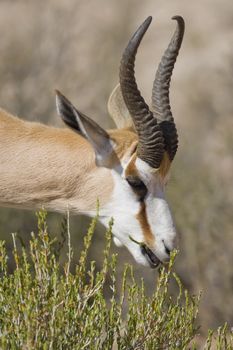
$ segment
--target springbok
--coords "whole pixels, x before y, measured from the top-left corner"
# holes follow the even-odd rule
[[[120,82],[113,91],[109,99],[108,106],[109,113],[117,125],[117,129],[106,131],[95,122],[75,108],[67,98],[57,91],[56,96],[57,110],[62,119],[71,129],[61,129],[21,120],[1,110],[0,118],[0,205],[7,207],[34,209],[43,207],[49,211],[67,212],[67,207],[71,214],[95,215],[97,197],[100,204],[99,213],[101,222],[107,226],[110,218],[114,217],[113,235],[116,244],[126,246],[137,262],[147,266],[155,267],[169,259],[169,255],[175,244],[176,233],[170,211],[164,196],[164,191],[170,166],[178,148],[178,137],[169,102],[169,89],[171,76],[184,34],[184,19],[176,15],[177,27],[167,49],[162,58],[155,77],[152,93],[152,106],[151,111],[138,90],[134,74],[134,65],[136,53],[140,43],[153,18],[148,17],[131,38],[123,53],[120,68]]]

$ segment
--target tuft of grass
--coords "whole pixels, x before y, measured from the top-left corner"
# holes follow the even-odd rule
[[[191,296],[183,287],[179,278],[173,271],[173,267],[176,253],[173,254],[168,267],[160,269],[154,292],[149,298],[145,290],[143,278],[139,284],[135,279],[132,266],[126,265],[122,276],[120,296],[118,299],[116,273],[117,255],[110,255],[112,220],[105,235],[106,244],[103,253],[103,259],[102,268],[97,271],[95,261],[88,262],[88,253],[98,218],[94,218],[84,239],[84,246],[74,273],[70,268],[73,257],[73,253],[70,240],[69,223],[68,217],[62,228],[66,230],[68,251],[66,262],[60,267],[59,260],[59,254],[61,247],[55,239],[51,239],[46,222],[46,214],[43,210],[37,214],[38,222],[38,234],[31,234],[29,252],[23,247],[18,247],[17,235],[13,234],[13,253],[15,265],[14,271],[10,274],[8,270],[8,259],[4,242],[0,240],[0,349],[7,349],[114,349],[191,349],[197,348],[191,343],[198,331],[196,321],[200,296]],[[209,350],[214,343],[214,349],[232,349],[232,336],[225,325],[218,330],[215,340],[214,332],[210,331],[204,349]],[[169,293],[169,284],[171,279],[175,279],[179,292],[173,298]],[[107,287],[111,292],[110,302],[106,300],[104,291]]]

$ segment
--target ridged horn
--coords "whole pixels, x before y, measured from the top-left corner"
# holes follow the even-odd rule
[[[177,26],[172,38],[164,54],[158,67],[153,85],[152,96],[152,109],[154,116],[157,120],[162,130],[164,138],[165,144],[165,149],[168,153],[170,160],[172,161],[176,153],[178,146],[178,137],[176,128],[172,114],[170,105],[169,94],[170,83],[173,70],[182,42],[184,33],[185,25],[183,18],[180,16],[175,16],[171,18],[177,21]]]
[[[164,141],[161,129],[149,108],[145,102],[138,89],[135,78],[134,67],[135,59],[138,47],[143,37],[151,22],[152,17],[148,17],[137,30],[130,40],[123,53],[120,66],[120,84],[123,98],[133,120],[139,139],[137,150],[137,156],[154,168],[158,168],[160,165],[164,151]]]

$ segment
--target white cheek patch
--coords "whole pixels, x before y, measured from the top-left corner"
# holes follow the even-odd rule
[[[130,252],[138,263],[145,265],[147,265],[147,262],[145,258],[142,254],[138,245],[130,240],[129,236],[132,236],[135,240],[140,242],[144,241],[144,237],[141,228],[140,224],[137,218],[136,218],[140,210],[140,203],[137,197],[128,184],[118,173],[113,170],[112,174],[114,182],[114,188],[113,193],[109,202],[105,206],[101,208],[100,213],[100,221],[107,227],[110,218],[113,217],[114,221],[113,227],[112,231],[114,236],[114,243],[118,246],[124,245]]]
[[[114,183],[114,186],[113,193],[110,200],[106,205],[104,209],[103,210],[108,213],[106,214],[117,213],[124,214],[129,213],[129,216],[133,215],[136,216],[139,209],[139,204],[137,200],[135,195],[129,187],[128,183],[123,179],[122,179],[120,175],[114,171],[112,171],[112,175]]]
[[[156,234],[157,235],[158,235],[169,232],[170,231],[174,231],[174,226],[171,214],[167,203],[165,199],[161,198],[161,194],[160,193],[160,198],[148,198],[147,203],[147,214],[148,220],[151,226],[155,228]]]
[[[168,255],[166,251],[166,247],[171,250],[174,246],[175,231],[172,219],[168,205],[164,197],[164,186],[161,182],[160,175],[157,170],[152,168],[142,160],[136,159],[135,163],[140,179],[144,182],[148,189],[148,193],[145,198],[144,203],[139,202],[137,195],[132,190],[126,180],[116,171],[112,169],[112,175],[114,183],[114,187],[112,195],[108,203],[100,209],[100,221],[107,226],[111,216],[114,220],[113,231],[114,241],[117,246],[125,246],[130,252],[138,263],[148,266],[145,256],[142,253],[139,245],[129,239],[129,235],[137,241],[148,243],[155,254],[162,262],[168,259]],[[143,212],[142,205],[145,205]],[[127,163],[123,168],[127,167]],[[130,162],[133,157],[130,157]]]
[[[122,179],[120,175],[114,171],[112,171],[112,174],[114,182],[114,188],[113,193],[109,201],[100,211],[101,221],[105,223],[109,218],[113,217],[114,221],[113,232],[120,242],[124,244],[128,239],[129,235],[137,234],[140,230],[138,222],[136,218],[140,206],[137,199],[135,195],[129,187],[128,183],[123,179]]]
[[[148,164],[141,160],[142,159],[137,158],[136,163],[138,172],[142,181],[144,182],[148,189],[148,193],[145,199],[146,213],[146,217],[154,239],[154,250],[156,254],[161,260],[165,258],[166,254],[165,247],[167,247],[170,251],[174,248],[176,232],[170,210],[168,204],[165,199],[164,190],[164,179],[162,179],[157,169],[152,169]]]

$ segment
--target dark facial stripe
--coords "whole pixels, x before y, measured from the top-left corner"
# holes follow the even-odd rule
[[[146,210],[146,206],[145,202],[141,202],[140,205],[140,209],[136,217],[139,222],[145,239],[145,244],[146,242],[149,246],[154,244],[154,237],[151,230],[150,225],[147,218]]]

